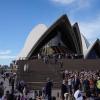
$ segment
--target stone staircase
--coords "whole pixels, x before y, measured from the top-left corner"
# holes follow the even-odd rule
[[[42,61],[44,60],[40,59],[35,59],[31,60],[22,60],[18,61],[18,68],[19,68],[17,72],[18,76],[18,80],[23,80],[27,83],[28,83],[30,87],[35,89],[39,89],[44,86],[45,86],[46,81],[47,77],[50,77],[54,84],[54,88],[60,88],[61,83],[62,81],[61,72],[66,69],[68,70],[72,70],[76,71],[77,70],[82,70],[80,69],[84,68],[88,70],[100,70],[100,59],[94,59],[96,60],[91,59],[87,60],[89,59],[86,60],[82,59],[60,59],[55,63],[53,59],[50,59],[48,63],[47,64]],[[29,71],[24,72],[24,65],[27,64],[28,64],[29,69],[27,70]]]
[[[59,65],[60,64],[56,63],[57,64],[49,62],[50,63],[46,64],[41,60],[37,60],[33,61],[30,61],[29,65],[27,66],[29,66],[29,70],[26,72],[24,72],[23,68],[25,64],[24,61],[19,64],[20,65],[18,73],[19,73],[18,77],[19,79],[17,80],[23,80],[27,83],[28,83],[31,88],[39,89],[40,88],[44,86],[45,86],[46,82],[46,80],[48,77],[52,80],[54,84],[54,88],[59,88],[61,83],[61,77],[59,73],[58,74],[58,69]]]

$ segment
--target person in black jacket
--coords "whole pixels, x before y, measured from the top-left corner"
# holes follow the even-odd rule
[[[72,83],[74,88],[74,93],[77,89],[78,87],[79,89],[80,85],[80,80],[76,74]]]
[[[64,79],[63,82],[61,86],[61,94],[62,100],[64,100],[64,94],[68,92],[68,90],[66,85],[66,81]]]
[[[52,97],[51,96],[52,93],[51,93],[53,85],[52,80],[51,82],[50,78],[47,78],[47,82],[45,87],[46,91],[46,95],[48,99],[49,100],[51,100]]]

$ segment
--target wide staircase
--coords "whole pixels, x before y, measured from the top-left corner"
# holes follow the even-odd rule
[[[28,83],[30,87],[36,89],[40,89],[40,88],[45,86],[46,82],[48,77],[52,80],[54,85],[53,87],[55,88],[59,88],[62,80],[60,70],[60,64],[57,62],[52,61],[54,60],[49,60],[49,61],[48,63],[44,63],[43,60],[30,60],[32,61],[28,62],[23,61],[19,62],[19,66],[20,64],[18,71],[18,80],[23,80],[27,83]],[[27,62],[29,68],[28,69],[27,71],[24,71],[24,66]]]
[[[91,60],[77,59],[61,59],[57,60],[57,61],[56,63],[54,59],[48,59],[50,60],[46,63],[41,59],[35,59],[31,60],[22,60],[18,61],[18,68],[19,68],[17,72],[18,72],[18,80],[23,80],[31,87],[29,88],[40,89],[45,86],[46,82],[46,80],[48,77],[52,80],[54,84],[54,88],[60,88],[60,87],[62,80],[62,73],[65,69],[70,70],[75,70],[73,71],[80,70],[83,68],[87,69],[88,70],[100,70],[100,59],[94,59],[96,60],[89,59]],[[24,65],[27,64],[28,66],[28,70],[26,71],[24,71]]]

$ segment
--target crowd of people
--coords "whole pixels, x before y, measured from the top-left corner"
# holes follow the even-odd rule
[[[83,55],[82,54],[70,53],[61,53],[47,54],[44,55],[39,53],[37,55],[32,57],[31,59],[47,59],[45,60],[50,59],[78,59],[83,58]]]
[[[75,99],[76,100],[100,100],[100,71],[98,70],[99,71],[94,71],[82,69],[81,71],[70,71],[66,70],[64,71],[62,76],[63,80],[61,88],[61,92],[62,100],[66,100],[68,99],[65,99],[65,96],[64,96],[66,93],[69,94],[70,99],[69,100],[73,100],[74,97]]]
[[[64,70],[62,74],[62,82],[61,87],[58,88],[61,90],[61,94],[60,99],[63,100],[100,100],[100,71],[98,70],[99,71],[87,70],[83,69],[80,71],[72,71]],[[6,74],[6,76],[2,75],[0,75],[0,79],[1,78],[4,80],[0,82],[0,100],[57,100],[57,98],[56,97],[52,97],[52,93],[53,83],[50,79],[51,78],[47,78],[47,81],[44,87],[40,90],[34,90],[34,97],[32,93],[32,97],[30,94],[30,91],[27,86],[27,84],[23,81],[16,82],[16,75],[14,75],[14,74],[10,76]],[[7,81],[8,79],[10,90],[9,88],[7,91],[6,86],[4,86],[4,82]]]
[[[47,78],[47,82],[44,87],[43,89],[39,90],[35,90],[33,91],[29,89],[27,85],[23,80],[19,81],[16,81],[17,76],[15,76],[17,75],[13,73],[10,75],[11,74],[4,72],[6,73],[1,73],[0,76],[0,100],[51,100],[52,96],[51,96],[53,84],[51,80],[49,79],[51,78]],[[5,84],[6,82],[6,86]]]

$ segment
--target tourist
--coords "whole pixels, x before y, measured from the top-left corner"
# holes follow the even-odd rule
[[[90,89],[88,77],[86,76],[83,81],[83,85],[84,91],[86,94],[86,96],[89,96],[90,94]]]
[[[3,99],[4,97],[3,98],[4,93],[4,88],[2,88],[1,84],[0,86],[0,100],[5,100]]]
[[[68,78],[68,91],[71,95],[72,93],[72,77],[70,75]]]
[[[83,97],[81,92],[79,88],[77,86],[77,88],[74,94],[75,100],[83,100]]]
[[[97,87],[97,96],[99,96],[100,94],[100,77],[98,77],[96,85]]]
[[[48,99],[49,100],[51,100],[52,96],[51,97],[53,84],[52,82],[49,77],[48,79],[47,77],[47,82],[45,87],[46,91],[46,95]]]
[[[75,74],[74,80],[72,82],[74,90],[75,93],[76,89],[80,87],[80,80],[78,76],[76,75]]]
[[[61,86],[61,94],[62,100],[64,100],[65,99],[64,94],[69,92],[68,91],[66,84],[66,81],[64,79],[63,82]]]

